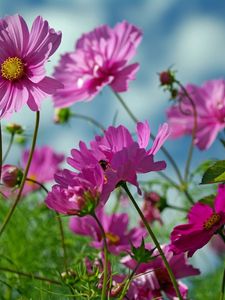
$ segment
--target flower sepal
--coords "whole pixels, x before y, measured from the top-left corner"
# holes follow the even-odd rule
[[[130,256],[139,263],[146,263],[155,259],[158,255],[157,256],[153,256],[153,254],[156,248],[149,250],[145,247],[145,243],[143,238],[142,237],[142,241],[140,246],[139,247],[135,247],[131,242],[131,246],[132,254],[131,252]]]

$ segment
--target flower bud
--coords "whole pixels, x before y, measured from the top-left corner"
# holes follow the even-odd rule
[[[18,136],[15,140],[16,143],[23,146],[24,145],[26,144],[27,140],[25,136]]]
[[[24,128],[20,125],[15,123],[11,123],[9,124],[5,127],[6,131],[7,131],[11,134],[22,134],[24,132]]]
[[[160,82],[162,86],[170,86],[174,83],[175,79],[173,72],[169,70],[165,71],[164,71],[159,74],[159,76]]]
[[[55,108],[54,121],[57,124],[62,124],[67,123],[71,116],[71,112],[69,108],[57,108],[56,110]]]
[[[4,165],[2,168],[2,180],[5,185],[5,186],[10,187],[15,187],[16,185],[20,185],[23,175],[23,174],[22,170],[15,166],[11,165]]]

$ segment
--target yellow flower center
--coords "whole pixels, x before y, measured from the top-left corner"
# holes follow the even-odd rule
[[[38,184],[33,181],[37,181],[37,176],[34,174],[32,174],[27,178],[31,179],[26,181],[27,183],[27,185],[31,186],[29,187],[34,187],[35,189],[35,187],[39,188]]]
[[[219,214],[215,213],[213,213],[211,217],[205,221],[203,225],[204,229],[209,230],[214,226],[212,225],[214,225],[220,221],[220,219],[221,219]]]
[[[109,243],[112,244],[116,244],[120,241],[120,237],[118,235],[108,232],[106,232],[106,236],[108,240]]]
[[[24,74],[24,64],[20,58],[16,57],[9,57],[2,63],[1,68],[1,73],[2,77],[6,79],[11,81],[21,79]]]

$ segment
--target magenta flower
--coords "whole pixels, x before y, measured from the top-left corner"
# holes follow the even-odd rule
[[[145,230],[141,228],[133,228],[132,230],[128,230],[129,217],[127,213],[109,215],[105,214],[103,210],[97,212],[97,216],[104,229],[106,235],[108,248],[109,251],[114,254],[117,255],[130,249],[130,241],[135,245],[139,245],[142,239],[146,234]],[[88,236],[92,238],[91,246],[98,249],[103,249],[103,240],[101,232],[98,225],[94,219],[94,218],[90,216],[85,216],[87,217],[79,218],[75,217],[70,219],[70,228],[74,233],[79,235]]]
[[[11,188],[15,187],[21,183],[21,181],[23,174],[21,170],[17,166],[13,165],[3,165],[2,168],[2,181],[5,187]]]
[[[167,271],[161,258],[162,257],[158,257],[152,261],[148,263],[142,263],[137,270],[134,278],[130,287],[127,295],[130,300],[135,300],[142,299],[147,300],[152,298],[150,297],[159,297],[160,300],[162,296],[163,291],[169,299],[173,300],[177,299],[176,293]],[[174,274],[176,279],[180,279],[186,277],[200,274],[199,270],[195,268],[188,264],[184,254],[174,255],[170,250],[168,244],[162,248],[167,259]],[[129,256],[125,256],[121,262],[129,268],[133,270],[137,264],[137,262]],[[183,299],[187,299],[188,287],[178,280],[178,285]],[[149,243],[146,247],[149,250],[153,248]],[[157,249],[154,254],[157,255]]]
[[[60,89],[54,96],[54,102],[56,107],[64,107],[69,106],[76,102],[86,100],[92,100],[102,89],[105,85],[109,85],[115,92],[122,92],[128,90],[128,82],[135,79],[135,75],[139,67],[139,63],[127,64],[132,59],[141,40],[142,34],[138,28],[128,22],[124,21],[111,28],[105,24],[84,35],[77,41],[74,52],[64,54],[61,58],[59,65],[56,69],[54,74],[57,79],[64,84],[64,89]]]
[[[196,203],[191,209],[188,214],[188,224],[176,226],[171,234],[171,243],[170,247],[172,251],[176,254],[184,252],[188,252],[189,257],[193,255],[195,251],[201,248],[209,242],[212,237],[225,223],[225,203],[224,199],[225,195],[225,185],[219,185],[218,193],[215,199],[214,208],[213,208],[206,204],[200,203]]]
[[[27,26],[27,25],[22,17],[18,15],[8,16],[0,20],[0,64],[1,68],[0,77],[0,85],[1,89],[0,98],[0,117],[8,116],[17,111],[20,110],[23,104],[27,103],[31,110],[36,111],[40,110],[40,104],[44,97],[51,95],[55,92],[57,88],[62,88],[62,84],[52,78],[45,76],[45,72],[44,65],[52,54],[56,51],[61,41],[61,32],[56,33],[53,29],[49,27],[48,22],[43,20],[40,16],[34,20],[30,33]]]
[[[154,162],[154,156],[167,138],[169,134],[168,126],[166,123],[161,126],[152,147],[148,150],[146,149],[148,145],[150,137],[150,129],[147,122],[141,123],[140,121],[137,125],[137,130],[138,142],[134,141],[130,133],[126,127],[122,126],[116,127],[110,126],[105,132],[103,137],[99,136],[96,136],[95,140],[90,143],[91,146],[89,150],[83,142],[80,142],[80,150],[73,149],[71,152],[72,157],[67,159],[67,162],[73,167],[81,171],[87,164],[88,166],[100,165],[104,172],[106,189],[113,191],[117,184],[121,181],[125,181],[137,186],[140,193],[139,186],[137,180],[137,173],[146,173],[152,171],[159,171],[165,169],[166,165],[165,161]]]
[[[160,195],[155,192],[145,192],[144,197],[144,202],[142,207],[142,211],[144,215],[146,220],[150,223],[154,223],[152,222],[157,221],[162,225],[163,223],[161,217],[160,211],[158,206],[160,201]],[[145,227],[142,221],[140,221],[141,226]]]
[[[48,146],[41,147],[36,147],[27,177],[32,180],[36,181],[42,184],[44,184],[54,179],[55,172],[59,171],[59,165],[64,159],[64,155],[55,153],[53,149]],[[23,196],[35,190],[40,189],[40,186],[34,182],[28,180],[25,184],[23,191]],[[29,155],[29,150],[25,150],[22,155],[21,166],[24,169],[27,163]]]
[[[96,166],[95,168],[87,168],[83,169],[81,173],[74,173],[66,169],[61,172],[62,173],[58,172],[56,176],[56,181],[59,183],[52,187],[52,191],[48,193],[48,195],[45,201],[46,205],[51,209],[56,211],[59,213],[69,215],[77,215],[82,216],[93,213],[93,212],[99,203],[101,199],[101,195],[103,187],[104,180],[103,173],[100,167]]]
[[[199,149],[203,150],[209,148],[216,138],[218,133],[225,128],[225,80],[212,80],[205,83],[200,87],[192,84],[187,85],[186,89],[195,104],[197,112],[197,130],[194,142]],[[192,134],[194,123],[193,110],[190,101],[187,97],[180,95],[181,103],[173,105],[167,112],[167,114],[171,128],[171,135],[174,139],[187,134]]]

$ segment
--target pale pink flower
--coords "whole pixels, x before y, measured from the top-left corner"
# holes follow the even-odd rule
[[[116,255],[129,250],[131,245],[131,241],[134,245],[139,245],[143,237],[145,237],[146,233],[144,229],[136,227],[130,230],[128,230],[129,217],[127,213],[113,214],[109,215],[105,213],[102,208],[102,210],[98,211],[97,216],[104,229],[106,236],[107,240],[108,250],[112,253]],[[92,216],[85,216],[87,217],[79,218],[75,217],[70,219],[70,229],[76,234],[86,236],[90,236],[92,239],[91,246],[92,246],[98,249],[103,249],[103,237],[100,229],[97,223]]]
[[[34,21],[30,33],[24,19],[18,14],[13,16],[8,16],[0,20],[0,101],[0,117],[11,115],[14,112],[19,111],[24,104],[27,104],[31,110],[36,111],[40,109],[41,102],[46,96],[51,95],[55,92],[57,88],[62,88],[62,84],[50,77],[45,76],[45,70],[44,65],[52,54],[56,51],[61,41],[61,32],[56,33],[53,29],[49,27],[48,22],[44,20],[39,16]]]
[[[37,182],[43,184],[47,183],[53,180],[55,174],[59,169],[60,163],[62,163],[64,159],[64,155],[56,153],[51,147],[47,146],[43,146],[41,147],[37,147],[35,148],[32,160],[27,177],[28,178]],[[40,186],[36,183],[28,180],[25,184],[23,191],[24,196],[32,191],[40,189]],[[22,153],[21,166],[24,170],[28,160],[29,154],[29,150],[26,150]]]
[[[85,168],[79,173],[75,173],[65,169],[61,172],[58,172],[56,176],[56,181],[59,183],[52,187],[52,191],[48,193],[48,195],[45,201],[46,205],[51,209],[56,211],[62,214],[83,216],[87,214],[91,214],[95,209],[101,201],[101,198],[104,180],[103,173],[100,167],[98,166],[92,168]]]
[[[161,126],[151,148],[150,149],[146,149],[149,143],[150,135],[150,129],[147,122],[141,123],[140,121],[137,125],[137,142],[133,140],[132,136],[126,127],[122,126],[116,127],[110,126],[105,132],[103,136],[96,136],[94,140],[90,142],[90,149],[82,142],[80,142],[80,150],[72,149],[71,153],[72,157],[67,159],[67,162],[76,169],[81,170],[86,166],[100,165],[104,171],[106,184],[107,188],[112,191],[120,181],[125,181],[135,185],[140,193],[140,189],[137,180],[137,173],[145,173],[153,171],[159,171],[165,169],[166,165],[165,161],[154,161],[154,156],[168,137],[169,133],[168,125],[166,123]]]
[[[197,127],[196,136],[194,142],[199,149],[203,150],[209,148],[216,138],[219,132],[225,128],[225,81],[221,79],[222,80],[211,80],[204,83],[201,87],[191,84],[187,85],[186,89],[193,101],[197,112]],[[193,108],[188,98],[180,93],[180,101],[171,107],[167,112],[170,128],[171,126],[171,137],[176,138],[186,135],[191,135],[194,127],[194,119]]]
[[[105,85],[109,85],[115,92],[125,92],[128,88],[128,82],[135,79],[135,75],[139,67],[139,63],[128,64],[135,54],[138,46],[141,40],[142,34],[138,28],[128,22],[124,21],[111,28],[105,24],[88,33],[82,35],[75,45],[75,50],[62,56],[59,65],[56,69],[54,74],[56,79],[64,84],[64,89],[58,90],[54,97],[54,103],[56,107],[64,107],[69,106],[78,101],[91,100],[100,92]]]
[[[161,217],[159,206],[160,202],[160,195],[155,192],[145,192],[144,195],[144,202],[142,207],[142,211],[145,217],[145,218],[148,222],[149,223],[154,223],[152,222],[157,221],[162,225],[163,223]],[[142,221],[140,221],[141,226],[145,227]]]

